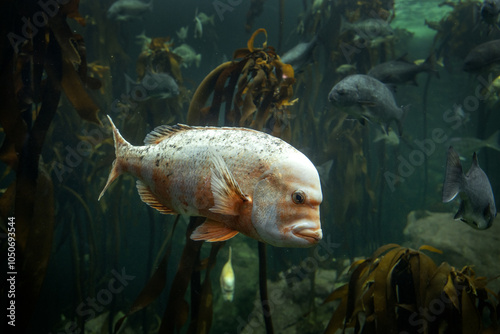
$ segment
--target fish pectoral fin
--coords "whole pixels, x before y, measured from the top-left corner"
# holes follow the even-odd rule
[[[239,232],[229,228],[222,223],[207,218],[205,222],[194,230],[190,237],[193,240],[200,241],[202,240],[210,242],[218,242],[227,240],[235,236]]]
[[[464,178],[459,156],[450,145],[448,152],[447,163],[446,167],[445,180],[443,186],[442,201],[446,203],[454,199],[459,193],[461,184]]]
[[[211,159],[214,165],[211,169],[211,189],[214,199],[214,206],[208,210],[212,212],[227,215],[238,215],[241,204],[251,200],[248,196],[244,195],[233,175],[220,155],[215,152],[211,152]]]
[[[169,208],[167,208],[164,204],[160,203],[155,194],[152,193],[148,186],[143,183],[142,181],[138,180],[136,183],[137,189],[140,197],[142,201],[151,207],[159,211],[160,213],[165,214],[177,214],[177,213]]]
[[[358,103],[363,107],[375,107],[376,105],[376,103],[371,101],[359,101]]]

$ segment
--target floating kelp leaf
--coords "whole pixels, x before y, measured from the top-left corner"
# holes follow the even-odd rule
[[[451,301],[454,307],[458,310],[460,310],[459,300],[457,291],[455,287],[453,277],[449,274],[447,282],[443,289],[443,290]]]
[[[349,285],[347,284],[345,284],[333,291],[323,302],[323,304],[339,299],[346,297],[348,293],[348,289]]]
[[[82,81],[75,70],[73,65],[69,62],[65,60],[63,63],[63,76],[61,81],[61,85],[64,92],[68,99],[75,108],[82,119],[101,125],[102,125],[97,115],[100,110],[85,89]]]
[[[211,250],[206,266],[205,278],[202,285],[198,300],[192,300],[193,309],[192,312],[192,319],[187,333],[208,333],[211,327],[213,311],[213,300],[212,283],[210,277],[211,270],[214,268],[217,254],[224,244],[221,242],[212,244]],[[195,309],[195,304],[196,306],[196,312]]]
[[[341,303],[333,314],[325,333],[334,333],[339,329],[353,328],[355,333],[384,333],[411,332],[415,323],[419,323],[424,332],[437,332],[443,328],[447,329],[446,333],[476,333],[485,326],[481,323],[486,312],[491,318],[491,323],[497,324],[497,311],[492,311],[498,303],[498,299],[485,288],[486,278],[476,278],[474,271],[468,265],[459,272],[445,262],[437,267],[431,259],[422,252],[390,244],[377,249],[371,258],[360,261],[351,267],[352,272],[348,284],[337,290],[328,297],[327,301],[342,298]],[[438,313],[434,312],[437,300],[441,302],[444,298],[451,301],[450,305],[443,304],[443,309]],[[428,249],[433,247],[423,247],[420,249]],[[340,319],[344,319],[343,327]]]
[[[212,92],[221,73],[231,66],[234,62],[225,62],[210,72],[204,79],[200,84],[194,94],[188,110],[187,120],[188,124],[195,125],[199,125],[201,116],[200,113],[201,110],[212,93]]]
[[[282,119],[289,119],[290,114],[286,107],[293,104],[293,85],[295,81],[292,67],[282,63],[273,48],[267,45],[267,33],[265,29],[257,29],[248,40],[246,49],[237,49],[234,54],[234,61],[222,65],[211,72],[198,88],[194,95],[188,116],[188,120],[193,119],[191,115],[203,113],[208,124],[213,124],[225,117],[223,123],[262,130],[266,127],[267,122],[275,115],[281,115]],[[278,117],[271,122],[275,125],[272,129],[273,135],[280,137],[289,132],[289,122],[281,122]],[[254,47],[256,35],[264,33],[266,38],[262,48]],[[209,108],[204,106],[209,97],[213,92],[213,99]],[[225,109],[222,115],[221,106],[225,102]]]
[[[341,301],[335,312],[333,314],[331,319],[330,320],[324,333],[327,334],[333,334],[337,333],[337,331],[343,327],[344,316],[342,316],[346,313],[347,301],[347,296],[343,296]]]
[[[77,47],[77,43],[75,37],[73,33],[69,27],[65,19],[61,13],[57,13],[56,15],[49,20],[49,25],[59,44],[62,50],[63,54],[63,58],[71,63],[76,64],[81,64],[81,59],[80,55],[78,52]]]
[[[448,276],[452,269],[448,263],[443,262],[435,271],[432,275],[430,279],[426,289],[426,293],[425,304],[427,305],[433,300],[439,299],[442,291],[448,280]]]
[[[16,328],[26,328],[36,305],[51,253],[54,227],[54,208],[53,185],[50,176],[42,164],[38,168],[39,172],[35,189],[32,189],[35,200],[33,210],[33,214],[30,221],[22,221],[20,215],[16,215],[16,242],[18,255],[17,260],[18,281],[16,281],[16,309],[19,313],[16,314]],[[20,203],[16,198],[16,205]]]
[[[374,305],[374,310],[377,321],[377,328],[385,328],[391,332],[395,329],[395,320],[394,305],[388,304],[388,289],[390,289],[387,278],[390,272],[404,254],[406,250],[401,248],[393,249],[383,256],[379,263],[375,277],[373,297]]]
[[[61,12],[68,17],[75,20],[79,24],[84,27],[86,24],[86,22],[79,12],[78,8],[79,6],[80,0],[71,0],[66,4],[61,7]]]
[[[479,333],[482,327],[481,324],[481,316],[477,309],[475,301],[476,299],[473,294],[470,294],[466,289],[462,290],[461,302],[462,326],[462,334],[468,334]]]
[[[192,232],[206,220],[204,218],[196,217],[191,217],[186,232],[186,242],[179,264],[177,271],[172,283],[165,311],[160,328],[160,333],[176,333],[184,324],[187,320],[189,312],[189,307],[184,298],[187,288],[191,280],[191,275],[198,262],[200,252],[203,241],[195,241],[190,238]]]
[[[419,251],[426,250],[436,253],[441,254],[443,254],[444,253],[440,250],[431,246],[427,245],[423,245],[419,247]]]
[[[268,38],[266,29],[260,28],[255,31],[250,38],[247,43],[247,47],[250,53],[255,51],[254,42],[257,35],[261,33],[264,33],[265,37],[265,41],[263,43],[262,49],[265,49],[267,46],[267,38]]]

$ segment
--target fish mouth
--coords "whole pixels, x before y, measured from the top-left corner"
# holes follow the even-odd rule
[[[322,230],[317,228],[313,229],[314,228],[297,228],[292,231],[294,235],[298,237],[306,240],[309,242],[314,244],[319,242],[322,238]]]

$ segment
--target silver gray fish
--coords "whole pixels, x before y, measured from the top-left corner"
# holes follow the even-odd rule
[[[295,72],[300,71],[306,64],[312,60],[312,53],[314,49],[317,44],[317,37],[315,37],[309,42],[302,42],[298,44],[291,49],[284,53],[280,58],[282,62],[286,64],[290,64],[293,68]]]
[[[464,174],[461,165],[459,156],[455,151],[451,145],[448,150],[445,179],[443,187],[442,202],[450,202],[458,195],[460,195],[461,200],[459,209],[453,219],[459,219],[476,229],[486,229],[491,227],[493,221],[497,214],[494,197],[491,185],[487,176],[478,164],[476,152],[473,155],[473,161],[470,169],[467,174]]]
[[[125,74],[127,89],[127,91],[135,100],[140,101],[152,98],[167,99],[179,95],[179,87],[174,78],[168,74],[163,72],[153,72],[148,70],[142,79],[140,83],[134,82],[130,77]]]
[[[358,119],[362,122],[365,120],[376,122],[380,124],[385,132],[388,133],[388,126],[391,121],[396,121],[400,135],[402,134],[402,121],[406,112],[406,107],[398,107],[392,93],[386,85],[371,76],[359,74],[354,74],[343,79],[332,88],[329,94],[328,99],[334,106]]]
[[[486,69],[491,66],[500,62],[500,39],[497,39],[483,43],[477,46],[470,51],[466,57],[464,61],[463,70],[467,72],[471,72],[480,71]]]
[[[360,38],[366,41],[371,41],[389,36],[394,35],[394,31],[393,30],[388,22],[378,18],[371,18],[364,20],[359,20],[352,23],[348,22],[345,18],[341,17],[341,25],[340,30],[341,32],[350,31],[354,32],[356,35],[356,39]]]
[[[433,72],[437,74],[434,64],[435,64],[435,59],[433,55],[429,56],[424,63],[418,65],[405,59],[406,54],[398,59],[382,63],[375,66],[368,72],[368,75],[373,77],[386,84],[404,84],[410,82],[417,86],[416,75],[422,72]]]
[[[456,137],[451,138],[446,142],[446,146],[452,146],[463,156],[470,156],[475,152],[479,152],[484,147],[491,148],[495,150],[500,151],[500,130],[498,130],[488,138],[484,140],[472,137],[464,137],[466,138]]]
[[[107,18],[112,20],[121,21],[127,21],[131,20],[142,19],[145,14],[149,11],[152,11],[152,6],[153,0],[148,3],[143,2],[139,0],[118,0],[111,5],[107,12]]]

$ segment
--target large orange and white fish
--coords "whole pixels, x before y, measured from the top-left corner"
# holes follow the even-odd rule
[[[133,146],[124,139],[109,117],[113,130],[116,158],[106,184],[100,195],[99,200],[111,183],[121,174],[126,172],[138,178],[137,187],[141,200],[164,214],[179,214],[207,217],[206,221],[192,233],[191,239],[215,242],[227,240],[240,233],[275,246],[288,247],[308,247],[318,243],[322,238],[319,208],[322,198],[319,175],[315,167],[305,155],[284,141],[262,132],[244,128],[218,127],[194,127],[185,125],[159,126],[146,136],[144,146]]]

